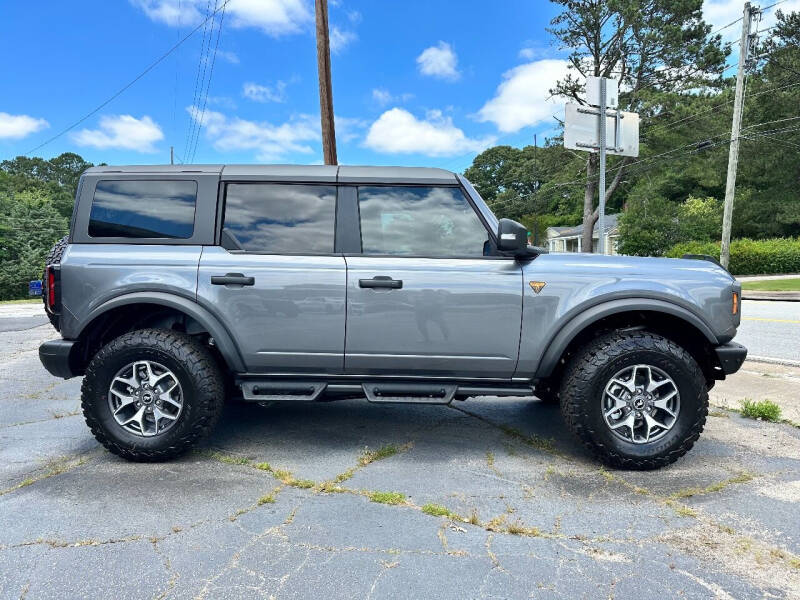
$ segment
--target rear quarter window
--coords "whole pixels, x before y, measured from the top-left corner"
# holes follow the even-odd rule
[[[91,210],[88,231],[90,237],[154,238],[185,239],[193,236],[198,184],[194,181],[164,180],[101,180],[96,185]]]

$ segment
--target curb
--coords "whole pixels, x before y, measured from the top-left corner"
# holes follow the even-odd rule
[[[800,292],[776,292],[762,291],[742,290],[742,300],[771,301],[779,301],[800,302]]]
[[[800,367],[800,361],[796,360],[777,358],[766,357],[758,356],[750,356],[748,355],[745,362],[753,362],[771,364],[794,367]]]

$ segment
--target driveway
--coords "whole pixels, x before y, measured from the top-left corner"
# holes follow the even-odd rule
[[[693,598],[800,597],[800,428],[743,419],[735,412],[714,408],[696,448],[675,465],[657,472],[608,471],[583,452],[564,429],[557,409],[524,399],[485,398],[441,406],[380,406],[357,400],[318,404],[229,405],[212,437],[199,450],[169,464],[131,464],[98,448],[79,415],[79,380],[62,381],[48,375],[38,363],[37,344],[56,335],[48,326],[0,333],[0,598],[517,598],[678,597]],[[800,398],[800,379],[787,378],[782,394]],[[722,384],[735,390],[735,377]]]

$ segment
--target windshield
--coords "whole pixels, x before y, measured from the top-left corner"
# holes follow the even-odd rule
[[[457,177],[490,227],[493,232],[496,232],[498,228],[498,220],[491,210],[472,185],[466,178],[458,174]]]

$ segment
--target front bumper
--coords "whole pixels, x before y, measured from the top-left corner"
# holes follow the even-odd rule
[[[59,339],[44,342],[39,348],[39,354],[40,360],[47,371],[51,373],[52,375],[66,379],[74,377],[81,374],[76,367],[76,363],[78,343],[74,341]]]
[[[725,375],[729,375],[738,371],[742,365],[747,355],[747,348],[740,344],[733,342],[729,342],[714,349],[716,353],[719,365]]]

